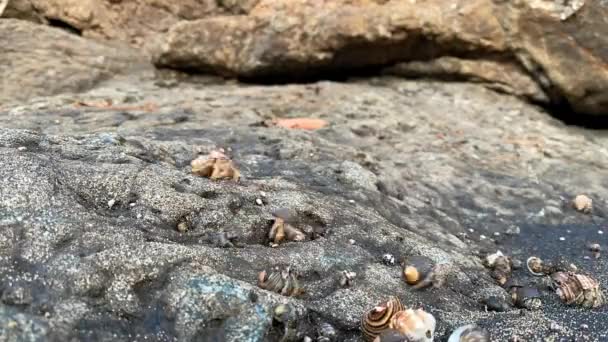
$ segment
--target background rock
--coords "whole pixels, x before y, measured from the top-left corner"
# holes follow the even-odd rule
[[[419,2],[391,1],[382,4],[369,1],[339,1],[320,3],[310,0],[294,1],[261,1],[246,16],[216,17],[178,23],[169,32],[153,58],[158,66],[193,69],[208,73],[261,79],[271,77],[292,79],[312,77],[323,78],[334,72],[348,72],[359,68],[382,67],[401,62],[411,62],[396,68],[398,74],[480,80],[495,88],[540,102],[571,105],[578,113],[605,114],[608,77],[605,52],[604,32],[608,30],[604,19],[608,6],[600,2],[576,1],[563,6],[554,1],[540,0],[495,3],[489,0],[459,1],[446,6],[444,2],[431,0]]]
[[[83,39],[59,29],[14,19],[0,19],[0,71],[2,92],[0,94],[0,104],[16,103],[36,96],[87,90],[106,79],[135,70],[151,70],[149,64],[135,52],[125,47],[110,46]]]
[[[124,42],[136,47],[145,46],[154,40],[156,34],[167,31],[169,27],[181,20],[190,20],[202,18],[212,15],[246,14],[259,0],[229,0],[225,1],[205,0],[193,0],[181,1],[159,0],[152,1],[138,0],[134,1],[108,0],[11,0],[8,8],[5,17],[26,19],[41,23],[69,27],[83,36],[97,39]]]

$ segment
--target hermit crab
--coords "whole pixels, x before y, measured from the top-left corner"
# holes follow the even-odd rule
[[[209,178],[213,180],[226,179],[231,179],[237,181],[240,179],[240,173],[233,163],[224,153],[223,149],[212,151],[206,156],[201,156],[191,161],[192,173],[200,176]]]
[[[534,287],[526,286],[512,286],[509,291],[514,304],[516,307],[531,310],[539,310],[542,306],[542,302],[540,293],[538,289]]]
[[[275,215],[275,220],[268,234],[268,238],[270,239],[273,244],[277,245],[285,240],[292,241],[304,241],[306,238],[306,234],[301,231],[288,223],[285,222],[285,218]]]
[[[558,258],[552,262],[547,262],[536,256],[533,256],[527,259],[526,264],[528,270],[532,275],[537,276],[541,276],[550,275],[556,272],[563,271],[576,271],[577,267],[563,258]]]
[[[432,285],[432,286],[437,288],[442,286],[445,282],[448,275],[449,268],[447,264],[434,264],[430,258],[422,256],[411,256],[406,259],[403,264],[403,274],[405,281],[415,289],[421,289]]]
[[[378,305],[364,314],[361,323],[361,329],[365,340],[369,342],[374,341],[398,341],[398,338],[402,336],[404,341],[415,341],[426,342],[433,341],[436,323],[435,318],[429,313],[420,308],[416,309],[406,309],[396,297],[391,297],[389,300]]]
[[[513,267],[511,258],[504,255],[501,251],[496,251],[498,252],[488,255],[484,261],[485,265],[492,270],[491,275],[500,285],[504,285],[506,283],[512,272]]]
[[[600,284],[594,279],[588,276],[571,272],[557,272],[552,275],[552,284],[557,294],[564,303],[568,305],[578,305],[585,308],[597,308],[605,303],[605,298],[600,287]]]
[[[304,293],[304,289],[300,285],[298,279],[298,274],[289,267],[283,269],[277,268],[269,274],[265,271],[260,272],[258,276],[258,286],[263,289],[271,291],[287,296],[297,296]]]
[[[449,337],[448,342],[490,342],[490,336],[489,332],[485,329],[473,324],[467,324],[469,325],[462,326],[456,329]]]

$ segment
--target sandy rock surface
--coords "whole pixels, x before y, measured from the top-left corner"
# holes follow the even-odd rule
[[[508,303],[507,293],[495,283],[481,263],[484,254],[500,250],[523,261],[533,254],[549,260],[562,255],[605,285],[607,271],[603,258],[586,260],[588,241],[606,244],[606,201],[607,135],[568,127],[536,107],[472,84],[408,81],[386,78],[280,86],[241,86],[199,78],[177,84],[173,80],[111,81],[86,93],[39,98],[1,111],[2,239],[3,325],[6,333],[15,338],[91,338],[97,340],[196,340],[202,336],[254,341],[277,340],[284,334],[283,326],[272,320],[272,309],[280,302],[294,306],[296,340],[318,337],[317,326],[329,322],[342,340],[358,341],[360,315],[388,295],[397,295],[408,305],[422,303],[438,320],[437,340],[442,341],[459,325],[476,322],[488,328],[495,339],[585,338],[596,342],[605,338],[606,309],[585,310],[567,307],[535,277],[520,269],[515,277],[542,289],[543,309],[535,312],[513,308],[501,313],[486,312],[483,302],[493,295]],[[383,265],[382,256],[387,252],[399,259],[420,254],[451,265],[452,272],[443,288],[414,291],[404,283],[400,266]],[[241,182],[213,181],[190,174],[191,159],[223,147],[243,174]],[[298,268],[306,293],[297,300],[257,288],[257,272],[287,265]],[[306,240],[270,247],[267,235],[273,220],[272,212],[284,208],[292,210],[294,226],[319,235],[307,235]],[[316,131],[288,130],[259,124],[271,117],[301,117],[325,118],[331,125]],[[581,192],[593,198],[594,211],[588,215],[575,210],[570,201]],[[348,288],[338,286],[339,271],[357,272],[354,284]],[[224,244],[222,236],[237,236],[232,244]],[[176,226],[185,221],[188,229],[181,233]],[[564,329],[552,331],[552,322]]]
[[[306,341],[361,341],[360,319],[365,311],[394,295],[409,307],[422,306],[438,320],[434,341],[446,341],[454,329],[473,322],[488,330],[494,341],[608,341],[608,304],[591,310],[563,304],[545,276],[531,276],[524,262],[532,255],[597,279],[605,297],[608,279],[605,251],[608,246],[608,136],[606,122],[606,6],[605,1],[470,1],[302,0],[144,1],[0,0],[0,309],[0,341]],[[513,258],[516,267],[509,279],[538,290],[542,308],[534,311],[518,308],[482,263],[487,255],[499,251]],[[446,282],[438,288],[415,290],[404,281],[401,260],[423,256],[442,266]],[[289,286],[268,280],[277,269],[286,271]],[[593,128],[570,127],[555,116]]]

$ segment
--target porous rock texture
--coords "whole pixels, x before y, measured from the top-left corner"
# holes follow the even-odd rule
[[[479,257],[499,249],[522,260],[533,254],[548,259],[563,256],[606,285],[608,272],[603,258],[586,260],[586,242],[605,244],[606,218],[608,137],[601,133],[567,127],[537,107],[473,84],[411,81],[387,77],[303,85],[245,86],[195,77],[178,82],[169,78],[109,81],[85,93],[42,97],[0,109],[0,270],[2,289],[0,308],[0,335],[11,341],[49,340],[278,341],[287,332],[287,340],[300,341],[306,336],[317,339],[321,322],[335,327],[338,341],[360,341],[359,321],[361,314],[392,294],[398,296],[408,307],[421,304],[438,318],[437,341],[445,341],[455,327],[474,322],[489,329],[494,340],[505,341],[517,335],[521,340],[562,339],[605,340],[608,320],[606,308],[582,310],[565,306],[542,282],[518,269],[517,277],[541,288],[544,304],[541,311],[532,312],[513,308],[503,313],[486,312],[483,301],[493,295],[508,303],[506,291],[495,284]],[[451,273],[444,288],[414,291],[404,283],[400,266],[381,263],[386,252],[400,260],[410,255],[424,255],[450,265]],[[198,155],[223,147],[243,174],[240,182],[212,180],[191,175],[189,162]],[[289,298],[256,287],[258,272],[289,265],[298,270],[306,293],[300,298]],[[272,212],[284,208],[291,210],[294,225],[305,232],[317,231],[317,238],[270,247],[267,235],[273,220]],[[266,118],[302,116],[327,119],[330,126],[311,132],[261,126]],[[594,210],[590,215],[574,211],[569,201],[581,192],[593,198]],[[283,302],[293,308],[288,328],[273,319],[273,308]],[[337,278],[343,269],[357,273],[353,286],[341,289]],[[184,221],[189,229],[180,233],[176,226]],[[233,235],[238,238],[227,244],[225,237]]]

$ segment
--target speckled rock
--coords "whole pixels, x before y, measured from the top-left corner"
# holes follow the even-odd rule
[[[484,302],[492,297],[507,301],[507,291],[496,285],[479,257],[497,250],[525,261],[531,253],[547,260],[561,255],[606,285],[608,272],[602,259],[586,258],[588,241],[606,244],[607,183],[608,135],[566,126],[535,106],[474,84],[409,81],[389,77],[283,86],[246,86],[196,77],[186,80],[113,80],[84,93],[42,97],[0,109],[0,304],[2,328],[17,325],[13,340],[177,341],[196,340],[206,333],[229,340],[277,341],[286,336],[317,338],[321,324],[334,326],[339,341],[359,341],[358,320],[363,312],[393,294],[410,307],[422,303],[437,319],[437,340],[445,340],[456,327],[474,322],[488,329],[495,340],[504,341],[515,335],[527,341],[547,338],[605,340],[607,309],[581,310],[563,305],[555,294],[541,286],[542,310],[522,313],[511,306],[504,312],[486,312]],[[410,255],[423,255],[451,266],[445,286],[417,291],[405,284],[400,267],[383,264],[382,256],[389,252],[399,261]],[[242,173],[241,181],[214,181],[191,174],[190,161],[197,156],[223,147]],[[305,292],[297,299],[257,288],[258,272],[289,265],[298,271]],[[291,241],[270,248],[267,234],[273,222],[272,212],[285,208],[291,212],[290,223],[307,234],[305,241]],[[330,125],[315,131],[289,130],[260,124],[271,117],[323,117]],[[582,192],[593,198],[594,210],[586,215],[573,209],[571,199]],[[294,307],[294,320],[285,324],[272,319],[272,309],[280,303]],[[337,278],[345,270],[358,274],[350,288],[340,288]],[[542,286],[540,279],[530,276],[524,267],[514,273],[528,284]],[[229,244],[217,244],[220,235],[237,237]],[[186,221],[189,230],[179,231],[176,227]],[[564,329],[551,331],[552,321]],[[505,234],[517,226],[520,234]]]
[[[87,90],[107,79],[136,70],[141,71],[151,68],[142,56],[127,47],[110,46],[81,38],[56,28],[31,23],[27,21],[12,19],[1,19],[0,24],[0,88],[0,104],[15,103],[38,96]]]

